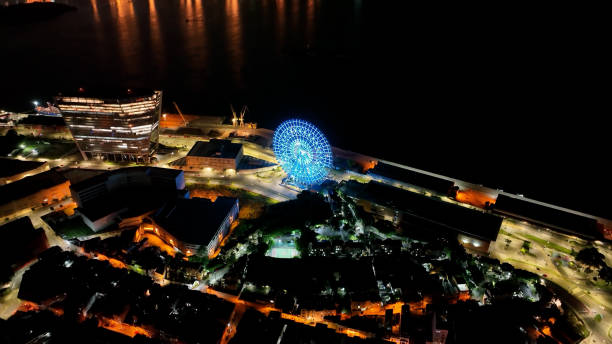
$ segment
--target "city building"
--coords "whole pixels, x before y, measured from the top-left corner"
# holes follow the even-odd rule
[[[26,216],[0,226],[0,235],[3,239],[4,244],[0,252],[0,267],[6,268],[7,267],[14,271],[33,259],[41,252],[45,250],[48,246],[47,240],[44,232],[41,228],[35,229],[29,217]]]
[[[154,234],[160,238],[167,244],[179,250],[186,255],[205,254],[210,257],[214,256],[222,241],[228,234],[231,225],[238,216],[239,208],[238,198],[218,197],[214,202],[204,198],[193,198],[189,199],[177,198],[166,203],[150,217],[151,224],[142,224],[136,235],[137,242],[146,234]]]
[[[243,145],[238,143],[233,143],[229,140],[224,140],[212,139],[209,141],[197,141],[185,157],[185,165],[180,168],[189,171],[200,171],[206,168],[223,171],[226,170],[236,170],[243,155]]]
[[[150,162],[152,156],[158,148],[162,92],[144,89],[130,89],[122,91],[87,91],[81,88],[76,93],[57,96],[55,100],[84,160],[94,157],[98,157],[110,160],[128,160]]]
[[[69,181],[54,169],[36,174],[2,186],[0,186],[0,218],[19,215],[19,214],[45,206],[53,204],[70,197],[70,185]]]
[[[0,158],[0,185],[4,185],[13,182],[17,181],[26,177],[32,175],[49,170],[49,166],[47,162],[43,161],[31,161],[14,159],[4,158]]]
[[[603,230],[604,226],[602,223],[598,223],[597,219],[582,213],[548,205],[548,204],[510,195],[499,194],[492,208],[494,212],[528,221],[546,227],[552,228],[563,233],[580,237],[587,240],[600,240],[604,238]]]
[[[402,227],[425,231],[431,229],[449,232],[456,234],[460,243],[467,248],[485,253],[489,250],[490,244],[496,240],[503,218],[483,211],[464,207],[460,205],[448,202],[374,181],[364,184],[352,180],[344,183],[341,189],[345,194],[352,198],[367,211],[379,218],[393,223]]]
[[[367,171],[367,175],[378,181],[393,185],[411,189],[411,187],[424,190],[436,195],[442,196],[447,195],[462,203],[469,204],[479,208],[490,209],[495,213],[504,216],[524,220],[568,234],[577,236],[587,240],[612,240],[612,220],[597,216],[528,198],[521,195],[517,195],[448,177],[388,162],[376,161],[374,167]]]
[[[185,183],[183,171],[153,167],[135,167],[113,170],[82,181],[73,185],[71,189],[73,198],[77,205],[76,213],[81,216],[88,227],[97,232],[117,223],[120,227],[139,225],[146,216],[154,212],[168,199],[179,197],[188,197],[188,193],[185,189]]]

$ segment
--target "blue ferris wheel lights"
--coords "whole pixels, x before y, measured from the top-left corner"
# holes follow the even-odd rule
[[[312,185],[320,183],[327,177],[328,169],[332,167],[332,155],[331,146],[321,131],[309,122],[297,119],[291,119],[284,122],[275,130],[273,140],[273,148],[276,158],[285,172],[296,182],[303,185]]]

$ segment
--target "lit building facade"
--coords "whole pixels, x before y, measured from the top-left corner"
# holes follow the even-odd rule
[[[130,90],[108,94],[91,92],[80,89],[75,96],[56,96],[56,102],[84,160],[94,157],[98,157],[113,160],[126,160],[150,162],[152,154],[157,150],[159,138],[159,125],[161,109],[162,91],[144,90]]]
[[[70,182],[61,174],[54,169],[33,175],[5,185],[0,187],[0,218],[23,215],[33,210],[60,202],[70,197]]]
[[[222,140],[212,139],[207,142],[198,140],[190,150],[185,158],[186,163],[184,169],[188,171],[200,171],[205,168],[221,171],[230,170],[237,170],[240,161],[243,155],[243,145],[238,143],[233,143],[229,140]]]

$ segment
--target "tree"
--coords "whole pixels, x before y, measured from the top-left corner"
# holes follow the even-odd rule
[[[521,248],[521,252],[525,253],[530,251],[531,242],[529,241],[524,241]]]
[[[147,247],[142,250],[137,258],[137,263],[145,270],[151,270],[156,268],[163,264],[163,260],[160,249],[157,247],[151,246],[153,247]]]
[[[385,220],[380,220],[375,223],[375,227],[382,233],[386,234],[390,234],[395,232],[395,227],[392,222]]]
[[[218,131],[213,129],[208,132],[208,136],[211,137],[215,138],[220,136],[222,135],[221,132]]]
[[[265,213],[261,217],[256,220],[257,226],[265,232],[270,232],[277,228],[288,227],[301,229],[314,224],[322,223],[331,217],[330,205],[326,203],[325,199],[322,195],[308,191],[305,191],[297,195],[297,199],[279,203],[268,206]]]
[[[15,140],[18,138],[18,134],[15,129],[9,129],[6,133],[5,135],[8,139]]]
[[[0,264],[0,285],[6,284],[6,283],[10,282],[13,276],[13,270],[8,265],[4,264]]]
[[[372,214],[367,212],[362,206],[358,205],[357,204],[356,209],[357,215],[363,222],[365,226],[369,226],[374,224],[375,223],[375,219],[373,215]]]
[[[606,266],[604,258],[604,255],[599,252],[595,247],[590,247],[581,250],[576,256],[576,260],[581,262],[590,266],[597,267]]]
[[[513,272],[515,270],[513,266],[511,264],[507,263],[502,263],[501,265],[501,269],[504,271],[509,272]]]
[[[612,268],[611,268],[607,266],[603,266],[599,271],[599,278],[603,280],[609,284],[612,283]]]
[[[309,244],[316,241],[316,233],[313,231],[309,229],[302,229],[301,232],[300,236],[297,240],[297,247],[300,252],[302,257],[304,257],[308,256],[309,251],[308,253]]]

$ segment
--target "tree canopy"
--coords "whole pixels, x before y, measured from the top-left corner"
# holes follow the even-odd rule
[[[583,248],[577,255],[575,259],[581,262],[590,266],[597,267],[605,266],[604,255],[599,252],[595,247]]]

